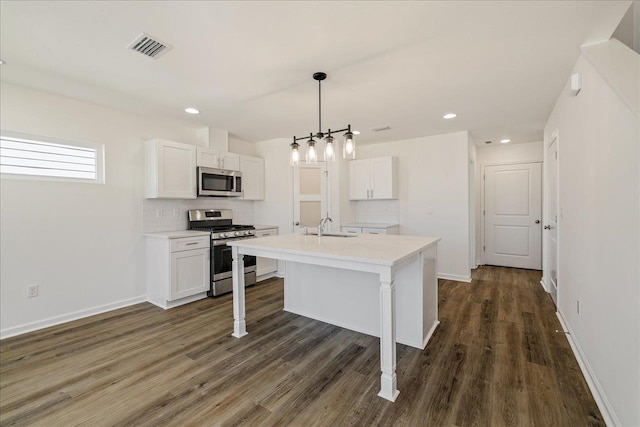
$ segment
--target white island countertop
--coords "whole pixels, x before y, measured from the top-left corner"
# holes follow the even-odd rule
[[[395,227],[400,225],[397,223],[362,223],[356,222],[358,223],[350,223],[342,224],[342,227],[368,228],[390,228]]]
[[[275,252],[296,255],[314,256],[319,258],[332,259],[387,266],[392,266],[439,242],[440,238],[432,237],[397,235],[374,235],[368,234],[346,237],[325,236],[319,237],[315,235],[288,234],[284,235],[271,236],[254,239],[248,239],[229,242],[228,246],[236,246],[245,249],[254,249],[262,252],[271,250]]]

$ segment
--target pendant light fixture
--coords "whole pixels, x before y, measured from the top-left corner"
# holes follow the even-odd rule
[[[355,142],[354,135],[349,124],[345,129],[334,131],[329,130],[325,133],[322,131],[321,116],[321,81],[326,79],[327,75],[323,72],[317,72],[313,74],[314,80],[318,81],[319,93],[319,119],[318,132],[314,134],[311,132],[309,137],[293,137],[293,143],[290,144],[291,150],[291,165],[294,166],[299,163],[299,149],[300,145],[298,141],[307,140],[307,146],[305,158],[307,163],[317,163],[318,157],[318,145],[321,141],[324,142],[324,161],[335,161],[336,143],[335,139],[331,134],[345,131],[343,149],[343,158],[350,160],[355,159]]]

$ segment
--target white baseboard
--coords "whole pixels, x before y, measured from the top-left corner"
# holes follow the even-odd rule
[[[428,332],[424,340],[423,341],[423,345],[422,349],[426,348],[427,345],[432,336],[435,331],[436,327],[440,324],[439,320],[435,320],[432,326]]]
[[[540,281],[541,286],[542,286],[545,291],[545,292],[549,293],[549,290],[546,284],[546,281],[544,277],[542,277]]]
[[[618,426],[622,425],[616,415],[603,389],[593,371],[578,341],[574,338],[575,335],[569,325],[560,311],[555,312],[559,320],[564,331],[569,333],[566,335],[575,356],[589,388],[604,419],[607,426]]]
[[[472,280],[470,275],[465,276],[459,275],[455,275],[443,273],[438,273],[438,278],[441,279],[456,281],[462,282],[466,282],[468,283],[472,281]]]
[[[147,298],[147,301],[165,310],[169,309],[190,303],[199,300],[207,298],[207,292],[202,292],[192,296],[186,297],[176,300],[171,301],[167,301],[161,298],[158,299],[154,298]]]
[[[42,329],[79,319],[125,307],[147,301],[146,295],[144,295],[99,306],[62,315],[52,317],[34,322],[29,323],[0,330],[0,339],[3,339]]]

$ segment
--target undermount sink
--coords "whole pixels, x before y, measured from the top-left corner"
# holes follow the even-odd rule
[[[357,237],[357,234],[347,233],[333,233],[329,232],[327,233],[323,233],[321,237]],[[308,234],[308,235],[312,235],[317,236],[317,232],[313,232]]]

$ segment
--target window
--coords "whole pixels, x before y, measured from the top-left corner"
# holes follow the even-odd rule
[[[78,181],[100,183],[104,183],[103,164],[103,146],[99,144],[60,140],[53,138],[12,133],[3,131],[0,137],[0,173],[4,174],[19,175],[51,179],[53,180]]]

